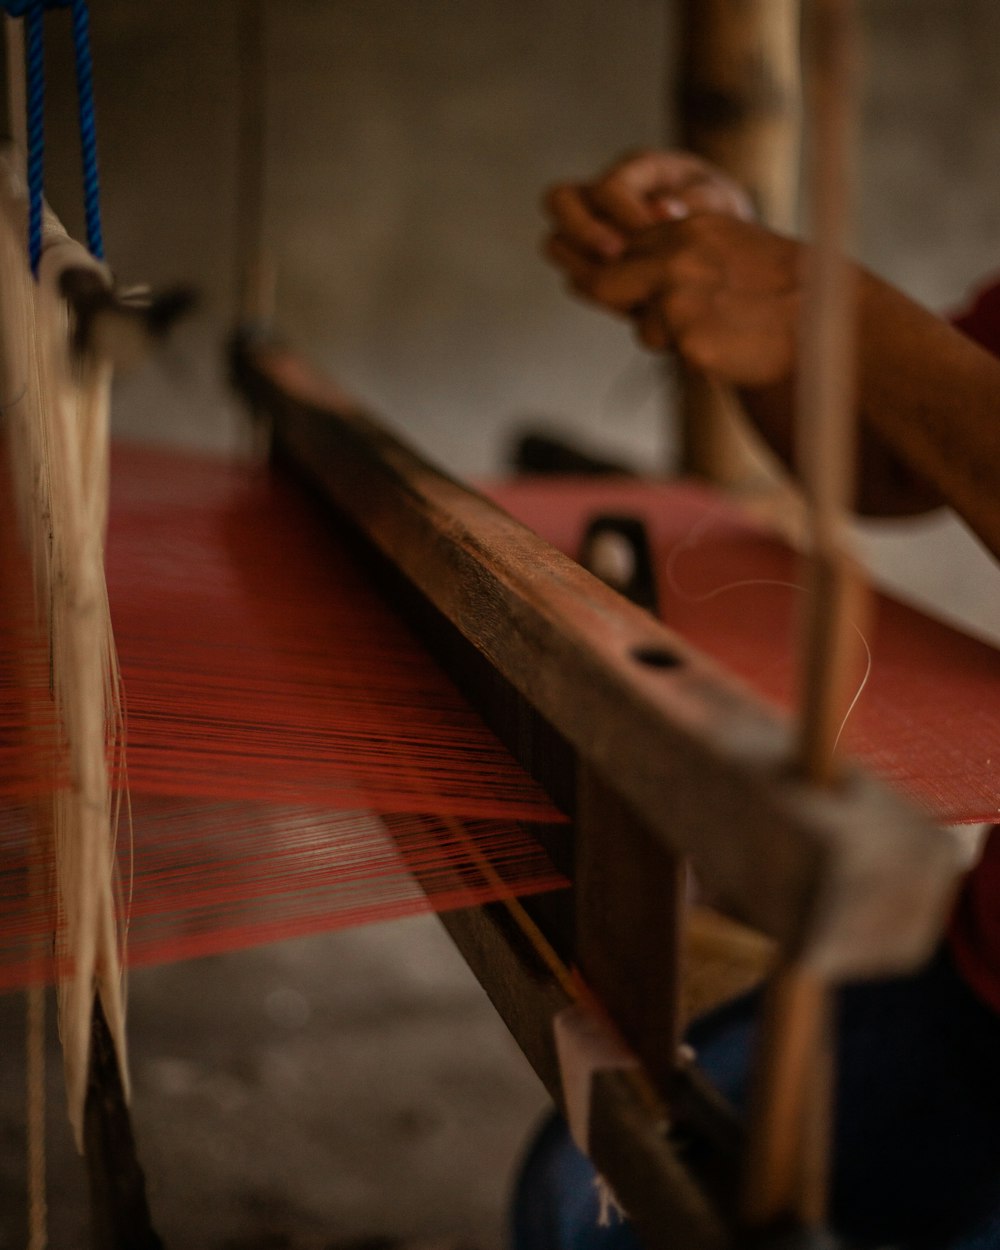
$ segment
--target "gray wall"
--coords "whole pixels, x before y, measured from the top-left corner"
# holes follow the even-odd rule
[[[279,325],[348,383],[405,426],[416,441],[460,471],[481,471],[497,464],[506,423],[521,412],[560,413],[619,438],[610,421],[608,391],[638,356],[621,330],[568,303],[538,257],[540,189],[558,174],[587,172],[626,145],[654,141],[659,133],[665,18],[657,0],[537,3],[526,0],[317,2],[284,0],[269,4],[269,144],[268,231],[279,265]],[[232,439],[233,415],[217,384],[216,347],[229,319],[238,263],[234,253],[236,100],[234,3],[120,1],[93,5],[109,255],[122,276],[162,282],[191,279],[204,291],[205,308],[164,361],[122,385],[118,418],[122,430],[217,445]],[[646,404],[628,401],[623,438],[651,458],[661,455],[662,427],[650,393],[656,369],[644,363]],[[72,132],[55,139],[51,195],[64,216],[73,217],[75,167],[58,152],[74,143]]]
[[[589,172],[626,146],[655,141],[666,128],[662,105],[670,39],[669,4],[651,0],[270,0],[267,86],[270,116],[268,230],[279,265],[279,324],[456,470],[476,472],[496,466],[508,420],[525,412],[552,413],[653,460],[665,455],[657,405],[648,394],[657,372],[631,345],[626,330],[567,300],[537,255],[539,189],[557,176]],[[204,291],[204,311],[165,360],[121,388],[121,428],[216,445],[231,438],[232,415],[216,387],[215,347],[229,320],[239,258],[234,255],[236,95],[234,0],[97,0],[93,7],[109,254],[122,276],[160,283],[191,279]],[[995,260],[1000,233],[993,171],[1000,167],[1000,76],[992,50],[1000,46],[1000,8],[990,0],[862,0],[868,35],[868,80],[863,113],[861,255],[874,266],[934,305],[951,303]],[[57,209],[76,218],[74,138],[54,97],[50,187]],[[54,48],[53,88],[71,80],[64,50]]]

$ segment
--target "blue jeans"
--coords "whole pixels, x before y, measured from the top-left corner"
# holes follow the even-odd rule
[[[831,1192],[831,1224],[852,1246],[898,1246],[907,1250],[1000,1250],[1000,1018],[983,1005],[960,980],[946,951],[915,976],[848,986],[837,997],[837,1101]],[[573,1145],[560,1119],[547,1122],[528,1153],[514,1196],[513,1250],[639,1250],[639,1241],[626,1222],[599,1229],[593,1168]],[[756,995],[730,1003],[693,1024],[688,1037],[703,1070],[738,1108],[745,1106],[749,1056],[753,1048]]]

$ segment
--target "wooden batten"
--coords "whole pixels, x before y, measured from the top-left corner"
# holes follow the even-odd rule
[[[580,762],[595,772],[667,852],[691,856],[708,889],[735,916],[775,938],[785,953],[834,978],[885,973],[915,965],[936,943],[960,865],[950,838],[871,777],[851,767],[833,790],[821,791],[795,775],[791,729],[646,613],[625,601],[486,500],[434,469],[286,350],[257,348],[244,352],[237,368],[252,403],[274,416],[276,443],[570,744]]]
[[[486,715],[513,749],[572,817],[572,877],[572,915],[556,910],[555,938],[539,912],[545,941],[537,942],[512,901],[446,914],[443,922],[558,1106],[567,1098],[552,1025],[566,1008],[594,1003],[639,1060],[639,1066],[595,1072],[590,1081],[587,1151],[650,1249],[720,1250],[745,1245],[745,1233],[791,1217],[807,1228],[822,1217],[826,1099],[810,1093],[825,1038],[822,990],[830,980],[902,970],[922,960],[937,940],[961,865],[953,841],[870,776],[848,767],[833,787],[814,786],[798,767],[795,732],[646,612],[629,603],[489,502],[435,469],[288,350],[244,342],[234,353],[235,377],[253,409],[272,424],[276,453],[325,494],[402,587],[399,604],[462,658],[449,664],[475,703],[485,691]],[[753,1111],[748,1131],[679,1050],[680,858],[689,855],[714,901],[776,940],[782,971],[768,992]]]

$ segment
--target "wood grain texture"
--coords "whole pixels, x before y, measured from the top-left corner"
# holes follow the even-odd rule
[[[573,875],[576,905],[576,957],[583,977],[612,1018],[657,1085],[663,1089],[676,1065],[679,1031],[681,920],[684,873],[681,861],[639,823],[619,796],[589,769],[580,771],[577,809],[575,870]]]
[[[679,1073],[664,1092],[670,1100],[670,1112],[641,1073],[598,1073],[592,1085],[590,1137],[592,1158],[626,1208],[648,1250],[719,1250],[733,1243],[729,1222],[718,1210],[735,1211],[741,1134],[732,1113],[692,1075]],[[572,1002],[512,922],[501,903],[444,914],[439,917],[558,1106],[563,1107],[562,1083],[553,1040],[552,1017]],[[688,1154],[707,1164],[704,1171],[691,1165]]]
[[[644,828],[676,854],[690,855],[713,897],[732,915],[776,939],[786,953],[833,977],[883,973],[911,966],[926,955],[939,936],[960,864],[952,841],[894,795],[856,769],[848,769],[836,788],[822,793],[795,775],[790,728],[750,699],[743,690],[640,609],[635,608],[478,495],[437,471],[286,350],[257,348],[238,359],[238,373],[253,403],[273,414],[277,441],[390,560],[570,744],[580,760],[613,788]]]

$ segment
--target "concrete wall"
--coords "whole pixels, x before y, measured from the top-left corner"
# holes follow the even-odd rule
[[[608,419],[606,393],[637,355],[621,330],[570,305],[538,257],[540,189],[558,174],[588,171],[628,144],[653,142],[659,134],[665,20],[663,5],[650,0],[533,3],[525,0],[318,3],[314,0],[282,0],[268,5],[269,233],[279,269],[278,320],[282,328],[382,410],[399,420],[419,443],[460,471],[481,471],[497,464],[505,425],[521,412],[556,412],[593,427]],[[121,428],[218,446],[231,440],[233,415],[217,386],[216,347],[230,317],[238,260],[234,253],[236,104],[235,5],[229,0],[120,1],[94,6],[109,255],[123,276],[162,282],[190,279],[204,292],[205,310],[165,360],[121,387]],[[658,413],[651,401],[625,417],[625,439],[656,456],[663,440]],[[74,144],[71,133],[56,140],[51,191],[66,216],[73,216],[75,170],[57,149]]]
[[[539,190],[555,177],[591,171],[626,146],[655,141],[666,129],[662,105],[670,54],[670,6],[655,0],[274,0],[268,5],[269,235],[280,268],[279,324],[433,451],[461,472],[494,467],[506,422],[525,411],[553,412],[649,456],[663,452],[657,412],[622,375],[653,375],[622,329],[567,301],[537,255]],[[204,292],[205,310],[164,364],[122,391],[121,424],[199,442],[226,441],[228,424],[205,357],[229,322],[238,261],[234,253],[236,101],[234,0],[106,0],[93,5],[109,254],[123,276],[160,283],[191,279]],[[861,255],[882,271],[933,304],[950,303],[994,260],[1000,227],[992,176],[1000,155],[1000,77],[988,51],[1000,43],[1000,10],[989,0],[866,0],[868,83],[863,111]],[[77,200],[70,103],[57,97],[72,75],[54,21],[51,189],[58,208],[72,220]]]

